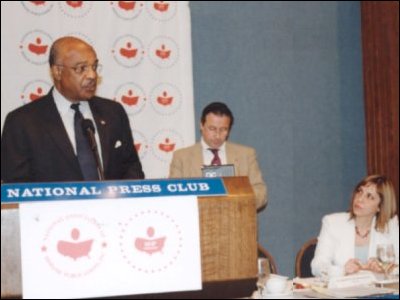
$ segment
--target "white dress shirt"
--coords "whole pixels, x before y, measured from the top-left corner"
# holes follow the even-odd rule
[[[203,158],[203,165],[207,166],[211,165],[211,161],[213,160],[214,156],[214,154],[208,149],[211,149],[211,147],[207,145],[203,138],[201,138],[201,142]],[[221,163],[222,165],[227,164],[226,149],[225,144],[226,146],[226,142],[224,142],[218,150],[218,155],[221,161]]]
[[[74,123],[74,119],[75,111],[71,107],[72,102],[68,100],[55,88],[53,90],[53,97],[58,111],[60,115],[65,128],[76,156],[77,153],[75,136]],[[88,101],[80,101],[79,109],[85,119],[89,119],[93,122],[95,129],[95,137],[100,158],[101,163],[103,164],[102,159],[102,153],[101,146],[97,129],[96,122],[94,122],[94,118],[89,105]]]

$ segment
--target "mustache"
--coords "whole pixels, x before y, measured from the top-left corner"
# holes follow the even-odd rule
[[[97,80],[92,79],[88,79],[90,80],[87,80],[83,86],[83,87],[87,88],[88,87],[96,87],[97,85]]]

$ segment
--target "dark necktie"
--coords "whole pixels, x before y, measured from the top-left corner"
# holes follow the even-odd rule
[[[82,124],[83,116],[79,109],[80,103],[71,104],[71,108],[75,111],[74,120],[74,127],[76,144],[77,154],[78,159],[83,176],[85,181],[99,180],[96,162],[95,161],[94,154],[90,146],[88,139],[83,131],[81,124]]]
[[[221,160],[219,156],[218,157],[218,153],[219,149],[210,149],[212,148],[208,149],[213,153],[214,156],[211,162],[211,165],[221,165]]]

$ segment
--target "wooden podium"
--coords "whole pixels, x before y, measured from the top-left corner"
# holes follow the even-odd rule
[[[203,289],[199,291],[192,291],[175,293],[135,295],[134,298],[169,298],[173,299],[182,298],[231,298],[250,296],[256,288],[257,270],[257,240],[256,207],[254,194],[247,177],[227,177],[223,179],[227,192],[227,196],[216,196],[198,197],[200,224],[201,258]],[[19,218],[18,205],[8,204],[1,204],[1,298],[18,298],[22,297]],[[132,298],[132,296],[120,296],[117,298]]]

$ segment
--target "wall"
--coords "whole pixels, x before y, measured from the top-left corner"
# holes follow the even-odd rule
[[[294,257],[302,244],[319,233],[321,217],[326,214],[347,209],[352,188],[366,174],[365,157],[364,109],[363,109],[360,22],[360,2],[280,2],[265,2],[197,1],[191,3],[195,109],[198,123],[201,110],[207,103],[217,100],[226,101],[235,115],[236,120],[230,140],[255,147],[264,176],[268,186],[269,206],[258,214],[259,236],[260,243],[269,250],[276,259],[279,273],[294,276]]]

